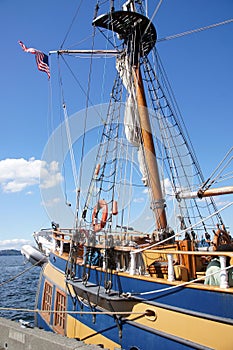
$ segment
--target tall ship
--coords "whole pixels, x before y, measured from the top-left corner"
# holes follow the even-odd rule
[[[77,83],[80,89],[85,90],[79,81],[77,72],[82,71],[82,61],[87,58],[89,65],[86,79],[87,87],[84,96],[86,108],[69,118],[69,99],[63,89],[67,82],[58,69],[58,80],[61,85],[61,100],[64,121],[51,137],[45,149],[43,159],[52,163],[56,154],[56,164],[62,168],[69,153],[74,180],[75,209],[71,210],[65,190],[57,189],[67,206],[53,217],[47,208],[53,224],[50,231],[51,245],[48,261],[42,267],[37,293],[35,322],[38,327],[108,349],[140,350],[145,349],[216,349],[223,350],[232,349],[233,315],[233,295],[232,272],[233,248],[231,235],[222,217],[222,208],[218,208],[215,201],[216,196],[233,193],[233,186],[215,187],[214,177],[205,180],[183,121],[173,95],[156,48],[157,34],[153,19],[147,16],[144,2],[129,0],[123,3],[111,1],[97,2],[91,26],[93,30],[91,47],[80,50],[60,49],[52,52],[67,68],[72,84]],[[42,189],[42,196],[47,203],[58,195]],[[73,223],[69,228],[62,223],[68,212],[72,211]],[[219,175],[231,155],[231,149],[215,172]],[[100,65],[104,67],[98,78],[93,81],[91,72]],[[78,59],[76,68],[69,66],[67,58]],[[210,261],[217,271],[208,272]],[[103,104],[105,94],[109,96],[109,104]],[[76,96],[72,87],[71,99],[82,97]],[[74,162],[78,158],[79,168]]]

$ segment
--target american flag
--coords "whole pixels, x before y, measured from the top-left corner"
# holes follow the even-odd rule
[[[50,78],[50,71],[49,67],[48,56],[42,52],[36,49],[32,48],[28,48],[24,45],[22,41],[18,41],[19,45],[22,47],[23,51],[31,53],[35,55],[37,66],[39,70],[47,73],[48,77],[49,80]]]

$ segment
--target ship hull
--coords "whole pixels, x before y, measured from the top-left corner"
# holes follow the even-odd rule
[[[65,271],[67,260],[51,253],[49,263],[45,265],[41,273],[36,305],[39,310],[48,310],[43,312],[39,312],[36,317],[36,326],[65,335],[69,337],[80,339],[89,344],[100,344],[109,349],[147,349],[155,347],[159,349],[232,349],[231,335],[233,330],[233,310],[230,306],[233,301],[233,294],[231,289],[224,290],[216,287],[205,286],[201,284],[192,284],[182,287],[175,283],[169,283],[165,280],[159,279],[155,280],[149,276],[131,276],[126,273],[116,272],[111,275],[111,289],[108,293],[104,292],[104,272],[99,268],[91,268],[87,270],[83,265],[77,265],[75,278],[71,280],[66,278]],[[87,273],[89,276],[88,281],[83,281],[81,277]],[[142,294],[140,293],[155,291],[151,294]],[[56,314],[50,310],[61,310]]]

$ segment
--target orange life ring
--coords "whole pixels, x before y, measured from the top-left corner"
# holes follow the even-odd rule
[[[107,221],[108,215],[108,209],[107,202],[104,200],[99,200],[95,207],[94,208],[92,215],[92,224],[95,232],[99,232],[101,229],[105,227]],[[101,209],[102,213],[102,216],[100,222],[98,222],[98,214]]]

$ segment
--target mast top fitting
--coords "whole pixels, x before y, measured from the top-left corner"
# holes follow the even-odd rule
[[[122,39],[128,44],[134,37],[134,42],[139,45],[140,55],[142,57],[148,54],[154,46],[157,38],[157,34],[154,26],[150,19],[146,17],[139,13],[131,11],[116,11],[107,14],[101,15],[95,19],[92,23],[95,26],[101,27],[112,31],[117,33],[121,39]]]

